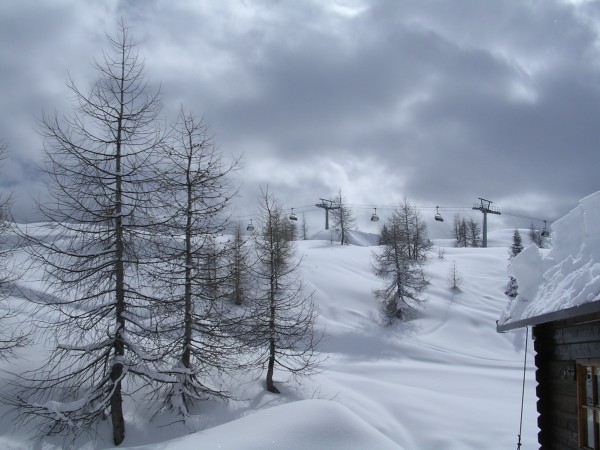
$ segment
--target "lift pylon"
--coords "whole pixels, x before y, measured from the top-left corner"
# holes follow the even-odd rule
[[[483,214],[483,236],[482,247],[487,249],[487,213],[500,215],[502,213],[496,208],[491,206],[492,201],[487,200],[479,197],[480,204],[474,204],[472,209],[481,211]]]
[[[320,198],[321,202],[321,203],[314,205],[325,210],[325,230],[329,230],[329,211],[332,210],[336,210],[342,208],[338,205],[334,205],[335,202],[333,200]]]

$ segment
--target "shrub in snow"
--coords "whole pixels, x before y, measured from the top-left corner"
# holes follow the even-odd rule
[[[456,266],[456,262],[454,261],[453,261],[447,278],[450,288],[455,291],[460,291],[460,287],[462,284],[462,278]]]
[[[439,246],[438,249],[438,257],[441,261],[442,260],[445,258],[445,251],[443,247]]]

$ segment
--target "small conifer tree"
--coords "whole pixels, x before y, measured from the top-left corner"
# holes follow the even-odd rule
[[[453,261],[447,278],[449,286],[453,291],[460,291],[460,287],[462,284],[462,277],[456,266],[456,262]]]
[[[513,242],[510,248],[510,256],[511,258],[515,256],[520,253],[523,249],[522,239],[518,229],[515,229],[514,233],[513,234]]]

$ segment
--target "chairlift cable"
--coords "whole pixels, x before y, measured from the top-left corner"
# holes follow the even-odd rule
[[[537,217],[527,216],[522,214],[507,212],[503,212],[504,216],[505,215],[526,219],[541,222],[548,222],[552,223],[556,220],[551,220],[539,218]]]
[[[463,211],[468,211],[472,210],[472,207],[462,206],[423,206],[415,205],[416,210],[436,210],[434,218],[441,216],[441,211],[449,212],[454,211],[458,212]],[[359,209],[368,209],[395,210],[400,206],[397,204],[347,204],[348,208]],[[538,217],[529,216],[513,212],[505,212],[504,210],[503,214],[509,216],[540,222],[544,222],[544,231],[549,234],[545,224],[554,222],[554,220],[543,219]],[[319,209],[312,205],[305,205],[292,208],[294,214],[317,211]],[[231,221],[245,221],[255,216],[255,214],[247,214],[245,215],[232,215],[230,218]]]

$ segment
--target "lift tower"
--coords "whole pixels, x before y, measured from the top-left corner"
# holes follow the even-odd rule
[[[472,209],[481,211],[483,214],[483,236],[482,247],[487,249],[487,213],[500,215],[501,214],[498,208],[492,207],[491,206],[492,201],[487,200],[479,197],[480,204],[474,204]]]
[[[320,204],[316,204],[317,207],[325,209],[325,230],[329,230],[329,210],[334,210],[342,208],[338,205],[334,206],[334,201],[321,198],[320,197],[321,202]]]

